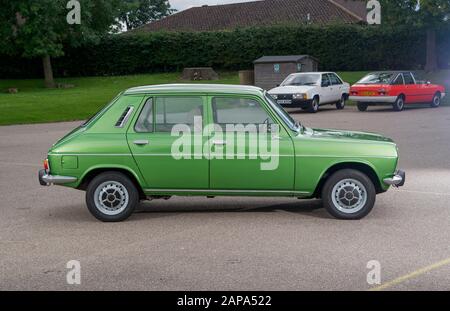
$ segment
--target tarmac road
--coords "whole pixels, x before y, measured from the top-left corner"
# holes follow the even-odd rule
[[[60,187],[40,187],[37,180],[37,172],[52,143],[80,122],[0,127],[0,290],[307,290],[450,290],[450,107],[410,109],[397,113],[385,108],[371,108],[363,114],[351,106],[340,112],[331,107],[314,114],[293,110],[292,114],[307,126],[380,132],[398,142],[401,157],[399,167],[407,171],[406,186],[378,196],[375,208],[369,216],[360,221],[343,221],[330,218],[317,200],[246,198],[173,198],[167,201],[153,201],[142,204],[139,211],[125,223],[101,223],[90,215],[84,203],[84,192]],[[81,285],[69,285],[66,281],[66,262],[77,259],[81,264]],[[381,266],[382,288],[367,283],[367,262],[377,259]]]

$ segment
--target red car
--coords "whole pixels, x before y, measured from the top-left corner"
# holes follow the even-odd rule
[[[442,98],[446,95],[444,86],[431,84],[430,82],[420,82],[416,80],[412,72],[388,71],[390,72],[375,72],[367,75],[351,87],[349,99],[356,102],[360,111],[366,111],[369,105],[388,104],[392,105],[394,110],[399,111],[403,110],[405,104],[422,103],[430,103],[431,107],[436,107],[440,106]]]

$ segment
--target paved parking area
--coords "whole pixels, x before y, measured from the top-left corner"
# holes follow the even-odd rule
[[[362,114],[352,106],[340,112],[329,107],[316,114],[291,111],[294,116],[308,126],[380,132],[394,139],[399,145],[401,158],[399,166],[407,171],[407,185],[400,190],[394,189],[378,197],[373,213],[361,221],[344,221],[332,219],[320,206],[320,201],[301,201],[294,199],[234,198],[173,198],[168,201],[155,201],[142,204],[139,211],[124,223],[102,223],[93,218],[86,209],[83,192],[61,187],[44,188],[38,185],[37,172],[50,145],[79,122],[0,127],[0,290],[39,290],[87,289],[110,290],[366,290],[372,288],[366,281],[367,261],[378,260],[381,265],[381,278],[386,290],[450,290],[450,107],[409,109],[399,113],[383,108],[374,108]],[[66,262],[74,259],[81,262],[81,285],[67,285],[66,280]]]

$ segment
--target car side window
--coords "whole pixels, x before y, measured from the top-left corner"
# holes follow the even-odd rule
[[[212,106],[214,123],[221,126],[222,130],[226,130],[226,125],[244,125],[244,126],[253,124],[257,126],[265,124],[269,126],[274,123],[272,119],[260,104],[258,101],[252,99],[236,97],[214,97],[212,100]]]
[[[334,85],[341,85],[342,83],[342,82],[339,78],[338,76],[333,73],[332,73],[330,74],[329,75],[330,80],[333,86]]]
[[[154,106],[155,114],[155,132],[171,132],[173,127],[178,124],[188,125],[194,131],[194,123],[196,117],[200,119],[203,117],[203,101],[201,97],[187,96],[174,97],[168,96],[166,97],[156,97]]]
[[[322,77],[322,87],[326,87],[331,85],[330,82],[330,80],[327,74],[323,74]]]
[[[134,127],[136,132],[153,132],[153,99],[149,98],[144,105]]]
[[[404,78],[405,82],[405,84],[415,84],[414,80],[411,74],[412,73],[403,73]]]
[[[404,79],[402,74],[399,74],[396,78],[392,84],[395,85],[404,85]]]

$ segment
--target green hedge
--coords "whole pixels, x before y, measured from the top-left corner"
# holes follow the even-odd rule
[[[421,69],[425,61],[425,30],[402,27],[394,28],[353,25],[334,25],[325,27],[303,26],[279,26],[241,29],[233,31],[191,33],[187,32],[171,33],[167,32],[112,35],[106,37],[98,43],[89,43],[77,48],[67,48],[65,56],[53,60],[55,76],[116,75],[180,70],[184,67],[193,66],[211,66],[216,69],[231,70],[252,68],[252,61],[264,55],[310,54],[320,60],[320,69],[338,71],[399,69]],[[20,60],[16,58],[0,57],[0,75],[7,77],[20,77],[41,76],[40,61]],[[439,42],[440,62],[442,67],[448,67],[450,60],[450,29],[439,32]]]

